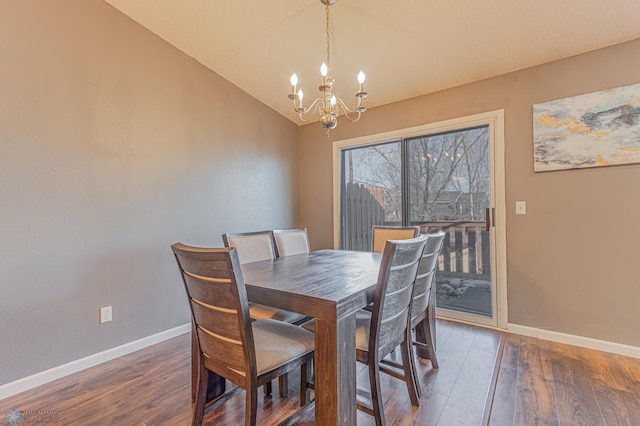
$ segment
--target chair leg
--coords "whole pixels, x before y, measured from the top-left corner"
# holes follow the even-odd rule
[[[284,397],[289,394],[288,393],[288,373],[286,373],[278,377],[279,385],[279,393],[280,397]]]
[[[410,363],[412,378],[412,382],[415,387],[416,393],[419,399],[421,396],[421,382],[419,377],[418,364],[417,358],[414,354],[413,344],[408,344],[408,352]]]
[[[417,406],[419,405],[420,390],[419,391],[420,384],[413,358],[413,351],[411,341],[411,333],[409,329],[408,336],[401,345],[402,365],[404,374],[404,378],[412,405]]]
[[[302,407],[306,406],[310,396],[309,388],[308,383],[311,378],[312,372],[312,366],[311,361],[301,365],[301,372],[300,395],[300,406]]]
[[[433,369],[439,369],[435,348],[435,344],[433,338],[432,330],[427,318],[419,323],[416,327],[416,340],[419,342],[425,342],[426,346],[427,355],[431,362]],[[417,349],[418,355],[420,355],[418,350]]]
[[[246,397],[245,420],[245,426],[256,426],[257,422],[257,389],[249,385],[246,390]]]
[[[195,398],[195,402],[192,420],[192,426],[201,426],[203,422],[208,383],[209,372],[203,365],[202,361],[200,360],[199,366],[198,383]]]
[[[371,392],[371,400],[376,426],[386,426],[386,423],[384,415],[383,402],[380,384],[380,375],[377,357],[370,355],[369,364],[369,377]]]
[[[263,387],[264,398],[265,397],[267,397],[271,395],[272,393],[272,384],[271,382],[267,382]]]

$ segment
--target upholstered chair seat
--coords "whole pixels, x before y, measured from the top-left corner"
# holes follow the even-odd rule
[[[253,333],[256,355],[257,374],[259,375],[278,368],[287,363],[292,359],[308,354],[314,350],[314,334],[302,328],[280,321],[268,319],[251,322]]]

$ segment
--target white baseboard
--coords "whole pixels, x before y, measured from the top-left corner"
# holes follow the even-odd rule
[[[34,374],[0,386],[0,400],[77,372],[114,359],[183,334],[187,333],[191,331],[191,324],[187,323],[168,330],[133,341],[65,364]]]
[[[509,323],[507,331],[516,334],[572,345],[612,353],[636,358],[640,358],[640,347],[631,346],[607,341],[557,332]]]

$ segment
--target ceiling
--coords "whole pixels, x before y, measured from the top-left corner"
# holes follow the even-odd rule
[[[362,68],[366,74],[365,90],[370,93],[364,104],[370,108],[460,85],[631,40],[640,38],[640,0],[339,0],[331,8],[331,74],[336,78],[335,93],[352,106],[357,88],[356,75]],[[320,0],[105,0],[137,22],[295,123],[303,124],[293,111],[287,95],[291,90],[289,78],[295,70],[305,93],[305,101],[315,98],[320,80],[319,67],[325,57],[325,9]]]

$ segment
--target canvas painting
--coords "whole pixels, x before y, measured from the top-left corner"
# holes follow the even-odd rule
[[[640,84],[622,87],[533,105],[534,145],[534,172],[640,163]]]

